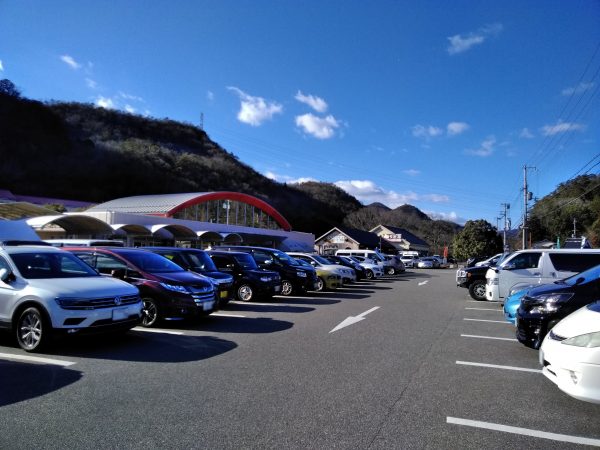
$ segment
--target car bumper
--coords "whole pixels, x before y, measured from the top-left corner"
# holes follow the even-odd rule
[[[540,362],[543,367],[543,374],[561,390],[567,394],[579,400],[600,404],[600,348],[586,348],[567,345],[548,337],[544,342],[540,350]]]
[[[538,350],[547,332],[547,325],[546,321],[539,318],[530,318],[517,315],[516,320],[516,337],[519,342],[528,347]]]
[[[113,324],[117,325],[123,322],[141,320],[142,314],[142,301],[136,303],[112,308],[102,308],[91,310],[68,310],[57,307],[51,312],[52,322],[52,327],[57,330],[64,329],[72,333],[89,328],[97,327],[101,327]]]

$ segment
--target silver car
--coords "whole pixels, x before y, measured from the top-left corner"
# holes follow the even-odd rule
[[[18,346],[29,352],[41,350],[49,341],[53,334],[63,333],[68,334],[90,331],[109,331],[128,330],[140,323],[142,316],[142,304],[137,287],[115,278],[103,276],[71,253],[50,246],[34,245],[0,245],[0,326],[14,333]]]

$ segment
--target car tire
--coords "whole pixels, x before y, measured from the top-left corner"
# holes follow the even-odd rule
[[[366,277],[368,280],[372,280],[374,278],[374,274],[372,270],[367,270],[366,273]]]
[[[316,290],[317,292],[321,292],[325,290],[325,286],[326,286],[325,282],[322,277],[318,277],[317,282],[317,286]]]
[[[393,267],[389,267],[387,273],[389,275],[395,275],[396,273],[395,268]]]
[[[244,283],[239,285],[236,291],[236,295],[239,301],[246,302],[247,302],[251,301],[254,297],[254,290],[252,286],[246,283]]]
[[[293,292],[293,287],[292,283],[288,280],[284,279],[281,282],[281,294],[285,296],[290,296]]]
[[[148,297],[142,298],[143,308],[142,312],[143,314],[141,326],[146,327],[151,327],[155,326],[158,322],[160,318],[160,314],[158,305],[155,299]]]
[[[20,348],[28,352],[34,352],[39,351],[45,347],[52,334],[52,328],[50,324],[45,318],[40,310],[36,307],[28,307],[18,317],[15,328],[17,342]]]
[[[474,300],[481,301],[486,300],[485,286],[486,284],[485,280],[475,280],[469,287],[469,291],[470,295]]]

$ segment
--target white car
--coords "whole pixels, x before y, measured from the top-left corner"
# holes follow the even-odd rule
[[[419,260],[417,256],[411,255],[402,255],[400,259],[404,264],[406,268],[414,268],[418,261]]]
[[[596,301],[576,311],[555,325],[543,341],[539,355],[540,363],[543,367],[543,374],[554,383],[565,393],[579,400],[600,404],[600,301]]]
[[[365,275],[367,279],[379,278],[383,276],[383,266],[378,264],[374,261],[368,258],[357,256],[348,257],[355,262],[359,263],[365,270]]]
[[[320,268],[330,272],[341,277],[343,283],[356,282],[356,272],[352,269],[342,265],[334,264],[319,255],[307,253],[291,252],[287,252],[288,255],[296,259],[302,260],[310,264],[315,268]]]
[[[65,334],[88,332],[128,330],[139,324],[142,318],[142,302],[137,288],[124,281],[101,275],[74,255],[55,247],[38,245],[20,245],[6,241],[0,248],[0,327],[13,332],[20,347],[28,352],[41,350],[54,334],[61,332]]]

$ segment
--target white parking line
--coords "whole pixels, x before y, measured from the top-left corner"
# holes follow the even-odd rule
[[[38,363],[45,364],[57,365],[67,367],[76,364],[75,362],[54,359],[24,355],[19,355],[3,353],[0,353],[0,358],[22,361]]]
[[[428,283],[428,280],[424,280],[426,281],[420,282],[417,284],[420,286],[424,285]]]
[[[461,361],[456,361],[456,364],[462,365],[491,368],[506,370],[518,371],[536,373],[542,373],[542,370],[536,369],[523,368],[519,367],[511,366],[496,365],[492,364],[480,363]]]
[[[600,439],[596,439],[546,432],[524,428],[510,426],[492,423],[451,417],[447,417],[447,423],[452,424],[480,428],[497,431],[551,440],[600,447]]]
[[[507,341],[518,342],[517,339],[511,338],[494,337],[490,336],[470,335],[466,334],[462,334],[459,336],[463,337],[467,337],[483,339],[502,340]]]
[[[465,318],[462,320],[469,321],[483,322],[500,323],[513,325],[509,322],[505,321],[492,320],[478,319],[469,318]]]
[[[488,301],[490,300],[485,301],[471,300],[466,300],[466,302],[472,303],[483,304],[490,303],[494,304],[498,304],[500,302],[496,301]]]
[[[229,317],[240,318],[244,318],[247,316],[243,315],[230,314],[216,313],[211,313],[210,316],[213,317]]]
[[[497,308],[498,309],[484,308],[476,308],[466,307],[465,310],[473,310],[490,311],[494,311],[498,312],[502,311],[501,309]]]
[[[132,329],[135,331],[145,332],[152,333],[158,333],[176,335],[182,335],[185,333],[180,331],[175,331],[160,329],[153,329],[136,327]]]

